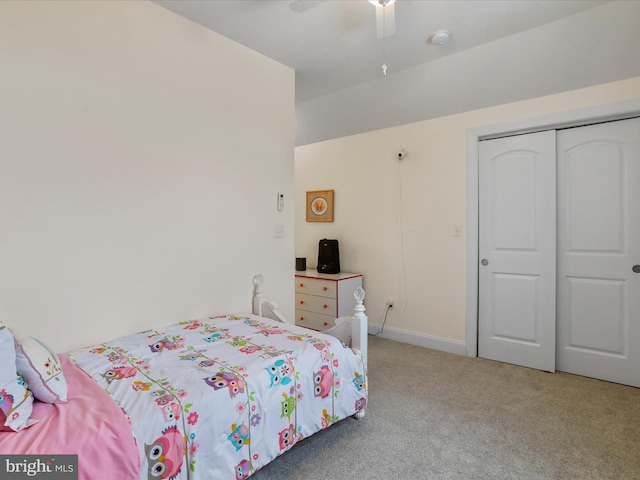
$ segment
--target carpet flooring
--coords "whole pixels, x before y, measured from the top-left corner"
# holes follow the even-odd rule
[[[427,349],[376,337],[369,337],[369,400],[363,420],[346,419],[302,441],[251,477],[256,480],[348,480],[407,479],[576,480],[640,480],[640,389],[558,372],[553,374],[478,358],[471,358]]]

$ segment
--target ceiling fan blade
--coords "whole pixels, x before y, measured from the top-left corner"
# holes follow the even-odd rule
[[[376,6],[376,15],[377,37],[381,38],[389,36],[395,33],[395,16],[394,3],[388,3],[390,4]]]
[[[315,7],[325,0],[296,0],[289,4],[289,6],[294,12],[299,13],[303,13]]]

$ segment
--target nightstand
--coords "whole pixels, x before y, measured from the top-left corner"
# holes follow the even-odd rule
[[[311,269],[295,273],[295,324],[315,330],[325,330],[334,326],[337,317],[353,315],[355,304],[354,292],[356,288],[362,287],[362,274],[353,273],[323,274]]]

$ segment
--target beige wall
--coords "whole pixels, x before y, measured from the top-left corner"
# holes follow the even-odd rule
[[[296,203],[296,256],[307,256],[309,266],[316,266],[318,239],[325,237],[340,240],[342,271],[363,272],[367,297],[365,302],[371,325],[382,325],[387,298],[395,298],[395,305],[388,316],[384,333],[417,343],[463,353],[465,338],[466,291],[467,129],[521,120],[543,115],[640,98],[640,76],[627,80],[464,113],[299,147],[295,154]],[[328,224],[305,222],[305,191],[314,189],[335,189],[335,222]],[[407,158],[399,162],[397,157],[401,144],[408,151]],[[462,237],[453,236],[454,225],[462,225]]]
[[[0,132],[0,318],[8,325],[46,341],[58,352],[131,332],[222,311],[250,312],[253,273],[265,274],[267,291],[289,317],[293,312],[293,202],[282,212],[275,211],[278,191],[293,199],[294,71],[149,2],[5,1],[0,3]],[[274,225],[283,225],[286,238],[273,238]]]

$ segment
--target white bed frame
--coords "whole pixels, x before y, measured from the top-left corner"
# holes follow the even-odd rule
[[[363,357],[365,367],[367,366],[368,338],[368,319],[365,313],[365,308],[363,302],[365,294],[364,290],[359,286],[354,293],[356,303],[353,316],[336,318],[335,324],[332,328],[322,331],[323,334],[328,334],[337,338],[344,344],[360,351]],[[280,313],[277,305],[273,302],[266,300],[263,288],[264,278],[262,274],[254,275],[253,281],[254,285],[253,300],[253,313],[260,316],[264,316],[284,323],[293,324]],[[364,417],[364,410],[354,413],[355,418],[359,419]]]

